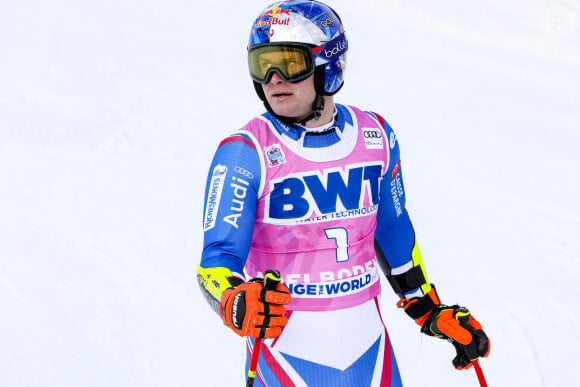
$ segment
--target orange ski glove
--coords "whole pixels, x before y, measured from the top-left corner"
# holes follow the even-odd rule
[[[456,305],[450,306],[442,304],[432,283],[432,289],[421,298],[401,299],[397,305],[405,311],[421,328],[422,333],[450,341],[455,347],[457,354],[452,362],[456,369],[467,369],[471,367],[472,361],[480,357],[487,357],[490,350],[490,342],[481,325],[471,314],[467,308]]]
[[[443,305],[438,305],[433,310],[425,321],[421,329],[422,332],[428,335],[445,339],[450,340],[456,350],[457,354],[452,362],[455,368],[460,369],[467,369],[471,367],[473,361],[480,357],[487,357],[490,350],[490,341],[483,330],[481,325],[471,314],[467,308],[456,305],[451,306]]]
[[[286,311],[285,306],[292,300],[288,289],[283,283],[275,281],[268,283],[268,275],[265,286],[262,278],[255,278],[236,287],[225,290],[221,298],[219,310],[222,321],[240,336],[249,336],[259,338],[272,338],[277,337],[281,334],[283,327],[288,323],[288,318],[284,316]]]

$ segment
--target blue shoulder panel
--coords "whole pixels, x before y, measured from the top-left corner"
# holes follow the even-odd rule
[[[248,136],[241,134],[235,134],[222,141],[218,148],[211,164],[206,184],[203,219],[204,240],[201,264],[204,268],[213,267],[225,267],[236,273],[243,273],[243,267],[247,258],[251,242],[261,174],[260,160],[255,145]]]
[[[380,199],[377,217],[377,227],[375,233],[375,237],[390,267],[398,267],[412,261],[412,250],[415,243],[415,235],[410,218],[405,206],[406,200],[402,174],[399,145],[393,130],[382,116],[375,113],[371,113],[384,128],[387,136],[385,143],[389,145],[390,151],[389,166],[381,182],[380,189]]]

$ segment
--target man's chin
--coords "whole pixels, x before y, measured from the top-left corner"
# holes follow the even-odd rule
[[[271,104],[272,109],[276,115],[282,116],[285,117],[295,117],[296,115],[293,110],[289,109],[285,109],[278,106],[272,106]]]
[[[275,104],[270,104],[270,106],[275,113],[275,114],[280,116],[294,118],[298,118],[304,116],[304,114],[296,111],[296,109],[292,109],[287,106],[288,105],[273,103]]]

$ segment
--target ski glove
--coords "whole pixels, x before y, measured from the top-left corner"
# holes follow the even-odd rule
[[[433,285],[429,292],[421,298],[401,299],[398,304],[399,308],[404,308],[406,313],[415,320],[417,324],[421,326],[422,333],[450,341],[455,347],[457,354],[452,363],[456,369],[467,369],[471,367],[473,361],[480,357],[487,357],[490,350],[490,342],[481,325],[471,314],[467,308],[456,305],[450,306],[442,304]]]
[[[220,301],[219,311],[223,322],[237,334],[241,336],[249,336],[259,338],[271,338],[278,337],[289,320],[285,315],[285,306],[291,301],[291,296],[287,287],[276,279],[270,282],[264,280],[260,278],[255,278],[236,287],[225,290]],[[268,271],[266,276],[268,280]]]
[[[490,342],[481,325],[471,314],[467,308],[456,305],[451,306],[443,305],[437,305],[427,318],[421,329],[422,332],[428,335],[448,340],[452,343],[455,348],[457,353],[456,357],[451,361],[456,369],[467,369],[471,367],[473,361],[480,357],[487,357],[490,350]]]

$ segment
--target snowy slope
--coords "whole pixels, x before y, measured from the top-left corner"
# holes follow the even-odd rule
[[[240,2],[133,0],[110,1],[25,0],[0,3],[0,292],[0,386],[243,386],[243,346],[241,340],[223,327],[204,302],[193,277],[200,253],[203,185],[209,161],[220,139],[262,111],[247,76],[245,50],[250,22],[267,3],[255,0]],[[465,1],[327,1],[342,15],[350,41],[348,80],[336,100],[381,112],[397,131],[403,154],[408,202],[431,278],[445,302],[466,304],[483,323],[492,340],[492,355],[481,363],[491,386],[567,386],[578,382],[573,362],[580,346],[580,286],[580,151],[580,6],[575,1]],[[477,386],[474,371],[457,372],[450,366],[453,350],[449,344],[420,335],[416,326],[394,307],[395,297],[387,288],[381,301],[406,386]]]

